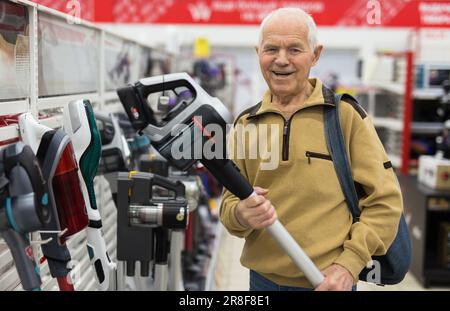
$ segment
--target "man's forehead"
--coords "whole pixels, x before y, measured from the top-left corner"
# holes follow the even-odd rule
[[[273,39],[278,40],[283,38],[291,40],[298,40],[302,41],[307,40],[308,36],[308,29],[304,21],[298,17],[294,18],[291,16],[286,16],[286,19],[283,19],[277,16],[267,21],[267,23],[264,27],[262,33],[262,38],[263,42],[267,40]]]
[[[267,35],[263,37],[262,45],[277,45],[281,44],[292,45],[302,45],[307,44],[307,39],[302,36],[298,35],[285,35],[271,34],[267,34]]]
[[[281,42],[290,43],[308,43],[308,35],[307,28],[303,29],[300,27],[283,27],[283,25],[278,25],[275,27],[270,27],[264,28],[262,39],[263,44],[270,42],[277,43]]]

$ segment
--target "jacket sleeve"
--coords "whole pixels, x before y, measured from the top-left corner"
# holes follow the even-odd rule
[[[347,104],[346,111],[351,110],[350,117],[342,116],[345,111],[341,108],[341,122],[348,122],[343,134],[346,138],[354,181],[362,185],[366,195],[360,200],[359,205],[361,212],[359,222],[354,223],[351,228],[349,238],[344,244],[344,250],[335,261],[349,270],[357,282],[360,271],[370,262],[373,255],[378,256],[385,254],[395,238],[398,228],[400,217],[403,210],[402,196],[397,178],[382,144],[379,139],[370,117],[359,114]]]
[[[222,223],[229,233],[235,236],[243,238],[248,236],[252,231],[252,230],[240,224],[237,219],[235,213],[237,204],[239,203],[240,199],[224,188],[222,195],[220,210],[220,219]],[[234,161],[243,176],[248,179],[245,169],[245,161],[239,155],[237,149],[236,142],[236,138],[237,132],[234,127],[229,134],[228,148],[228,152],[230,159]]]

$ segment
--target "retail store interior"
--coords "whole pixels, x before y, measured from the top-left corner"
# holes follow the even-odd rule
[[[69,0],[0,0],[0,291],[42,290],[47,291],[249,291],[249,271],[240,261],[245,239],[231,235],[220,221],[221,196],[224,184],[217,176],[234,185],[222,168],[207,161],[178,161],[171,151],[173,137],[184,139],[199,127],[191,126],[170,136],[172,130],[187,117],[195,125],[198,121],[189,107],[211,105],[221,117],[228,112],[234,119],[243,111],[261,101],[267,86],[260,69],[257,52],[261,21],[271,11],[283,6],[302,8],[316,20],[319,41],[324,47],[321,57],[310,73],[337,93],[347,93],[354,97],[371,119],[399,181],[412,250],[409,271],[399,284],[381,286],[371,282],[358,281],[357,291],[399,291],[450,290],[450,1],[412,0],[342,0],[286,1],[215,0],[207,1],[147,0]],[[149,103],[138,107],[138,101]]]

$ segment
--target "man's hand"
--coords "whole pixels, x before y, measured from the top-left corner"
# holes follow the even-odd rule
[[[342,266],[337,264],[334,264],[320,272],[326,277],[323,282],[314,290],[317,291],[351,291],[353,284],[353,278],[351,274],[347,269]]]
[[[262,229],[274,223],[277,218],[277,213],[276,215],[275,209],[271,202],[264,197],[268,192],[268,190],[259,187],[255,187],[254,189],[257,195],[255,196],[251,196],[245,200],[241,200],[236,207],[235,211],[236,217],[239,223],[249,228],[254,229]]]

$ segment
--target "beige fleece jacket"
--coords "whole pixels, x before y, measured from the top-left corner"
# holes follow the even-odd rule
[[[279,220],[317,266],[321,270],[335,263],[343,266],[349,270],[356,281],[361,270],[370,260],[372,255],[384,255],[395,237],[403,208],[402,197],[396,176],[370,118],[359,105],[342,101],[340,105],[340,121],[355,182],[361,185],[364,192],[359,204],[362,211],[359,222],[353,224],[351,215],[347,206],[326,145],[323,118],[323,105],[333,105],[331,91],[323,86],[319,79],[309,79],[315,90],[288,121],[272,104],[270,91],[266,92],[261,103],[245,111],[237,118],[230,142],[231,157],[252,185],[270,189],[266,196],[276,209]],[[240,225],[235,216],[235,209],[239,199],[225,189],[223,194],[220,212],[221,221],[231,234],[245,238],[245,244],[241,257],[241,265],[256,271],[277,284],[289,286],[312,287],[296,266],[265,230],[251,230]],[[257,137],[238,131],[239,126],[248,126],[257,128]],[[265,130],[273,137],[270,143],[260,144]],[[276,166],[273,170],[273,158],[277,158]]]

